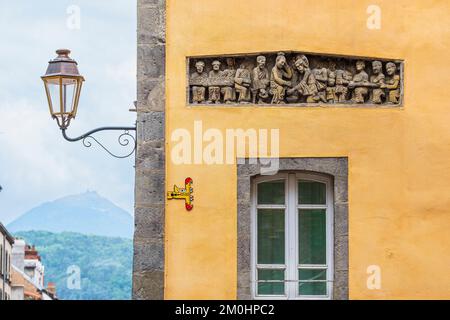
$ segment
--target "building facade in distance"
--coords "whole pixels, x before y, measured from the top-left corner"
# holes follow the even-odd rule
[[[445,63],[450,46],[448,1],[377,1],[376,5],[363,1],[293,0],[184,0],[138,0],[137,133],[133,299],[450,299],[450,278],[447,271],[450,264],[449,208],[449,171],[448,80],[449,68]],[[430,275],[440,275],[437,282]]]
[[[11,300],[11,259],[12,247],[14,243],[14,239],[5,227],[0,222],[0,300]]]
[[[34,246],[26,244],[24,240],[20,239],[16,239],[12,251],[12,300],[53,300],[57,299],[56,294],[56,289],[55,284],[50,281],[45,288],[44,279],[45,269],[38,252]]]

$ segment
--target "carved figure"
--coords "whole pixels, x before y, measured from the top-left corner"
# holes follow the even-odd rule
[[[338,101],[338,99],[336,95],[336,73],[333,71],[329,71],[328,76],[327,86],[326,91],[326,98],[327,102],[332,103],[334,103]]]
[[[302,57],[302,55],[297,55],[292,58],[291,69],[292,70],[291,87],[293,88],[298,85],[303,76],[299,74],[298,70],[295,66],[296,61]],[[288,103],[295,103],[299,101],[299,94],[297,90],[291,90],[289,88],[286,92],[286,99]]]
[[[299,83],[292,88],[287,90],[287,94],[291,96],[296,92],[300,95],[306,97],[306,102],[311,103],[317,103],[320,99],[318,87],[319,84],[309,67],[309,62],[306,56],[302,55],[298,57],[295,63],[295,67],[299,74],[301,81],[300,79]]]
[[[258,65],[252,70],[252,85],[253,103],[264,103],[269,96],[268,92],[268,88],[270,81],[269,77],[269,73],[266,67],[266,56],[258,56],[256,60]]]
[[[285,104],[284,100],[287,87],[291,87],[291,81],[289,81],[292,77],[292,69],[288,65],[284,53],[280,52],[277,56],[275,63],[275,65],[272,69],[270,80],[271,91],[272,97],[272,104]]]
[[[375,104],[381,104],[382,100],[385,96],[384,90],[380,87],[384,84],[385,78],[384,74],[382,72],[382,63],[379,61],[373,61],[372,64],[372,69],[373,73],[370,78],[370,82],[375,86],[372,91],[371,96],[371,102]]]
[[[388,62],[386,65],[386,70],[387,76],[385,80],[385,83],[381,85],[381,88],[383,88],[387,89],[388,93],[388,97],[387,98],[388,102],[391,103],[395,104],[399,103],[400,95],[400,75],[396,73],[397,68],[396,64],[392,62]]]
[[[348,87],[353,90],[352,102],[357,103],[364,103],[366,97],[368,93],[368,88],[370,85],[368,80],[369,80],[368,74],[365,71],[365,62],[359,59],[356,63],[356,69],[357,73],[353,77],[352,81],[349,83]]]
[[[313,69],[313,73],[317,81],[317,85],[318,93],[319,97],[322,102],[327,102],[326,95],[326,90],[328,82],[328,69],[319,64],[317,68]]]
[[[204,72],[205,64],[203,61],[197,61],[195,65],[196,69],[196,72],[192,73],[190,77],[190,83],[192,86],[192,99],[193,103],[201,103],[205,102],[205,94],[208,77],[206,73]]]
[[[353,77],[351,73],[349,71],[345,70],[337,70],[336,73],[336,88],[335,93],[337,97],[337,101],[340,102],[344,102],[347,100],[348,86]]]
[[[234,80],[236,73],[235,65],[235,61],[234,58],[226,58],[227,68],[222,72],[222,76],[227,86],[222,87],[221,92],[223,96],[223,101],[228,104],[233,103],[236,99],[236,93],[234,87]]]
[[[208,101],[208,103],[220,103],[220,87],[216,85],[221,82],[220,81],[222,76],[220,69],[221,62],[215,59],[212,63],[212,69],[209,73],[208,81],[210,85],[208,89],[209,96]]]
[[[244,63],[242,63],[239,69],[237,69],[234,81],[235,81],[235,87],[236,91],[239,95],[238,96],[238,102],[241,103],[249,103],[251,100],[251,93],[250,89],[251,83],[251,74]]]

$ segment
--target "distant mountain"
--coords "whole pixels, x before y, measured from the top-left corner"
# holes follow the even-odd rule
[[[128,239],[86,235],[66,232],[57,234],[43,231],[15,232],[14,237],[21,237],[29,244],[34,244],[40,255],[45,268],[45,286],[49,282],[55,282],[58,298],[64,300],[127,300],[131,298],[132,257],[133,253],[132,240]]]
[[[96,235],[116,237],[132,238],[134,225],[132,216],[124,210],[118,207],[108,200],[100,196],[95,192],[87,192],[82,194],[69,196],[45,203],[30,210],[9,224],[7,227],[11,232],[26,231],[46,231],[59,233],[60,232],[75,232],[90,235]]]

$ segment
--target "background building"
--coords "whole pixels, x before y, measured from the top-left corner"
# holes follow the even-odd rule
[[[41,259],[35,247],[26,244],[24,240],[20,239],[16,239],[15,243],[12,250],[12,300],[56,300],[56,288],[54,283],[49,282],[46,289],[44,283],[44,266],[41,262]]]
[[[12,236],[0,222],[0,300],[11,300],[11,257],[12,247],[14,242],[14,238]]]

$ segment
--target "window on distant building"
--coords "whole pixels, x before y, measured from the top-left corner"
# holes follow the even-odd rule
[[[3,245],[0,244],[0,275],[3,275]]]
[[[252,219],[252,269],[253,297],[258,298],[293,299],[331,299],[333,290],[333,195],[332,180],[324,175],[308,173],[285,173],[274,176],[258,177],[253,180]]]
[[[8,280],[10,279],[10,256],[9,252],[5,250],[5,279]]]

